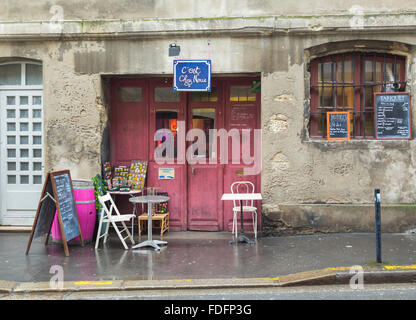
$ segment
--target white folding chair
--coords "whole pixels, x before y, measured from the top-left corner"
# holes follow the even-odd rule
[[[115,205],[115,204],[109,193],[102,196],[97,196],[103,208],[103,211],[101,215],[99,225],[95,247],[96,250],[98,248],[99,240],[100,238],[104,237],[104,245],[107,241],[108,234],[110,223],[112,225],[126,250],[128,249],[125,239],[129,238],[132,244],[135,244],[134,240],[125,223],[127,221],[134,219],[135,215],[133,214],[121,214]],[[101,236],[101,230],[103,223],[106,223],[105,231]],[[116,223],[121,223],[124,228],[120,231]],[[122,233],[127,232],[127,236],[123,238]],[[109,205],[108,207],[107,202]]]
[[[231,188],[231,193],[254,193],[255,188],[253,183],[248,181],[239,181],[232,183]],[[257,208],[253,206],[253,200],[243,200],[243,212],[251,212],[252,214],[253,228],[255,237],[257,240]],[[232,232],[237,238],[237,228],[238,230],[237,222],[239,213],[240,215],[241,209],[240,200],[233,200],[233,221]]]

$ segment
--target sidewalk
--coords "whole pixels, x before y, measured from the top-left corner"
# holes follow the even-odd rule
[[[382,234],[382,266],[375,264],[375,234],[350,233],[346,234],[323,234],[259,238],[256,245],[242,244],[230,245],[231,232],[170,232],[164,238],[169,244],[160,252],[155,252],[150,249],[136,250],[124,250],[117,237],[113,234],[104,248],[101,243],[98,250],[94,250],[94,243],[87,243],[83,248],[78,244],[69,245],[69,257],[65,256],[62,245],[51,241],[48,246],[44,246],[44,238],[33,240],[28,256],[25,252],[30,233],[0,232],[0,293],[15,292],[46,291],[51,290],[49,283],[55,272],[50,272],[51,265],[61,266],[64,273],[64,290],[102,290],[152,288],[251,286],[272,286],[281,285],[347,283],[351,276],[349,272],[351,266],[358,265],[362,266],[366,272],[366,281],[381,282],[412,282],[416,277],[416,234]],[[155,234],[154,239],[160,238]]]

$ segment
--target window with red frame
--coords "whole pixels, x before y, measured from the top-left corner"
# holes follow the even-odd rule
[[[310,137],[315,138],[326,138],[326,113],[332,111],[350,111],[351,127],[351,138],[362,139],[374,139],[374,92],[397,92],[406,90],[405,68],[405,58],[401,56],[378,53],[365,53],[357,52],[332,55],[314,59],[310,62],[311,85],[310,118]]]

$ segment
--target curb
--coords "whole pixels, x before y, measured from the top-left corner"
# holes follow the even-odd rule
[[[0,280],[0,293],[5,294],[23,294],[68,293],[122,291],[145,290],[199,289],[250,288],[283,287],[306,286],[333,285],[341,285],[349,284],[353,277],[357,277],[358,271],[352,267],[337,267],[303,272],[276,277],[254,278],[210,279],[190,279],[168,280],[113,280],[91,281],[67,281],[63,282],[63,287],[59,288],[55,288],[48,282],[17,282]],[[361,269],[364,284],[403,283],[416,283],[416,265],[414,266],[395,266],[391,269],[387,266],[375,268],[369,268]]]

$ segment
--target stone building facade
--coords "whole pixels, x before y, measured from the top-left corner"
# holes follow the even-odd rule
[[[172,76],[172,59],[212,59],[212,76],[225,77],[258,76],[261,81],[262,172],[261,179],[263,232],[344,232],[373,230],[374,204],[373,193],[375,188],[381,188],[383,230],[387,232],[401,232],[414,228],[416,221],[414,202],[416,198],[415,139],[382,141],[360,135],[348,141],[333,141],[311,134],[311,124],[312,64],[313,60],[352,55],[359,56],[396,57],[401,61],[403,90],[414,96],[415,82],[416,11],[410,2],[384,1],[382,8],[379,1],[368,0],[358,6],[354,1],[240,1],[164,0],[142,1],[121,0],[116,3],[109,1],[38,1],[34,2],[1,0],[3,9],[0,13],[0,63],[36,63],[42,65],[42,125],[43,142],[42,157],[43,173],[68,168],[74,178],[89,178],[101,172],[102,162],[110,158],[109,126],[111,79],[127,76],[140,78]],[[9,199],[7,176],[16,174],[18,181],[19,169],[8,173],[7,147],[2,144],[1,224],[31,224],[34,211],[26,208],[27,213],[7,212],[6,203]],[[181,46],[180,57],[169,57],[167,48],[173,43]],[[7,138],[7,114],[2,112],[3,131],[2,140]],[[11,90],[0,85],[0,90]],[[412,120],[416,114],[412,108]]]

